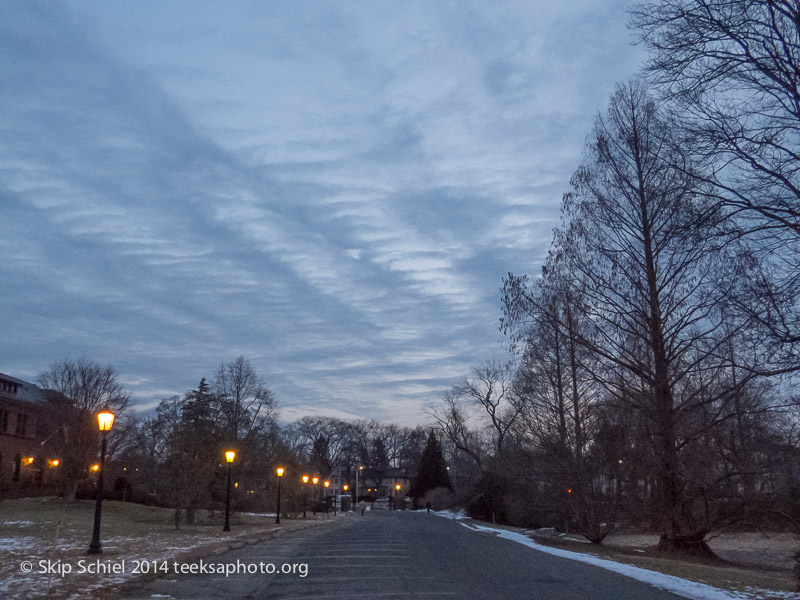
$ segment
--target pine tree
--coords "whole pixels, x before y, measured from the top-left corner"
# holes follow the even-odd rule
[[[433,489],[443,487],[452,491],[452,487],[440,444],[433,431],[431,431],[420,460],[417,477],[415,478],[410,495],[415,498],[421,498],[429,491]]]

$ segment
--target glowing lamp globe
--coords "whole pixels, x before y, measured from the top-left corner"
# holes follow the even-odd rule
[[[98,426],[100,431],[106,432],[110,430],[113,424],[115,415],[112,411],[106,407],[97,413],[98,422]]]

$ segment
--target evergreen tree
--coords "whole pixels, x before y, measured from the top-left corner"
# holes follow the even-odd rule
[[[440,444],[433,431],[430,431],[427,442],[421,457],[417,476],[414,481],[410,495],[415,498],[421,498],[429,491],[433,489],[443,487],[452,491],[452,487]]]

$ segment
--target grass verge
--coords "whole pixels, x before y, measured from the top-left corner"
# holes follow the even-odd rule
[[[285,531],[334,523],[334,519],[323,520],[282,518],[281,526],[274,523],[274,516],[239,514],[232,515],[231,532],[222,532],[223,516],[218,512],[210,516],[204,511],[198,511],[198,523],[175,530],[172,510],[112,501],[103,502],[101,538],[103,554],[89,557],[86,553],[91,539],[94,515],[94,501],[65,502],[54,498],[30,498],[0,501],[0,598],[11,600],[56,599],[107,599],[116,597],[119,589],[135,580],[153,577],[133,572],[137,562],[175,560],[185,561],[222,552],[231,547],[266,539]],[[80,570],[94,567],[99,559],[100,569],[124,566],[122,572],[91,573]],[[23,564],[30,562],[31,572],[23,572]]]

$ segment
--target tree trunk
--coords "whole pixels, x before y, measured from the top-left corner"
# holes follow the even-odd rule
[[[64,491],[63,496],[64,500],[72,502],[76,501],[76,496],[78,484],[74,479],[69,479],[64,485]]]
[[[685,535],[680,535],[670,536],[667,532],[663,532],[660,537],[657,549],[661,551],[672,553],[676,553],[705,558],[717,558],[704,539],[706,534],[704,532]]]

